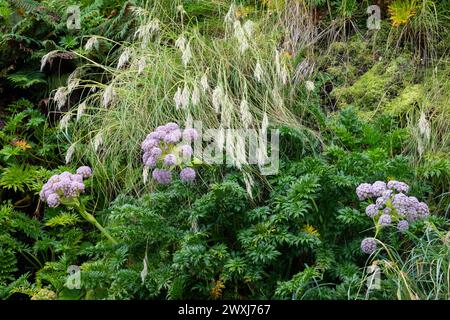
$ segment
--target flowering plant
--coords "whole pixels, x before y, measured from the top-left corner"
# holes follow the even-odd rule
[[[64,172],[58,175],[52,176],[44,185],[40,193],[41,200],[47,203],[49,207],[57,207],[61,204],[75,208],[83,218],[98,228],[109,240],[115,244],[116,242],[111,236],[98,222],[92,214],[88,213],[82,201],[80,201],[80,195],[84,192],[85,188],[84,179],[89,179],[92,175],[91,167],[83,166],[77,169],[76,174],[73,174],[69,172]]]
[[[195,158],[191,161],[193,150],[190,144],[198,138],[198,132],[192,128],[181,130],[176,123],[170,122],[165,125],[157,127],[154,131],[147,135],[146,139],[142,142],[141,147],[143,151],[143,156],[142,160],[146,169],[153,168],[152,176],[159,184],[170,184],[172,181],[172,171],[177,168],[181,169],[179,175],[181,180],[185,182],[193,182],[196,177],[196,171],[191,167],[201,161]]]
[[[416,197],[406,195],[409,191],[410,187],[406,183],[393,180],[386,183],[382,181],[377,181],[373,184],[365,183],[360,184],[355,190],[359,200],[363,200],[376,198],[375,203],[370,204],[366,207],[365,211],[368,216],[373,219],[375,226],[375,238],[365,238],[361,244],[361,249],[364,253],[371,254],[376,250],[376,238],[381,229],[393,225],[395,222],[398,231],[404,233],[409,228],[409,224],[417,220],[426,218],[430,213],[427,204],[419,201]]]

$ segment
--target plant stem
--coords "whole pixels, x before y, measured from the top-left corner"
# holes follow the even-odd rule
[[[96,219],[93,215],[87,212],[83,204],[80,203],[77,207],[79,212],[83,218],[92,224],[98,229],[99,229],[104,236],[110,240],[113,244],[117,244],[117,242]]]

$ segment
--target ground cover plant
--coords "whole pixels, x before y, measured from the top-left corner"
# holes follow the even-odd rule
[[[450,166],[449,147],[450,81],[450,1],[423,0],[352,1],[348,0],[162,0],[97,0],[93,1],[7,0],[0,3],[0,299],[10,300],[171,299],[239,299],[450,300],[449,201]]]

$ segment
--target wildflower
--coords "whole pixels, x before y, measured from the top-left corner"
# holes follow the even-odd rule
[[[378,210],[376,205],[375,204],[371,204],[367,206],[365,211],[367,216],[371,217],[371,218],[375,217],[378,213]]]
[[[384,191],[386,191],[386,187],[387,187],[385,182],[381,181],[377,181],[372,184],[372,191],[373,197],[378,197],[382,196]]]
[[[308,224],[307,224],[303,227],[303,231],[304,231],[309,234],[312,235],[317,235],[318,233],[317,229],[312,226]]]
[[[84,191],[85,187],[83,181],[83,176],[78,174],[72,174],[69,172],[64,172],[60,174],[52,176],[43,187],[40,193],[41,200],[47,203],[51,207],[57,207],[60,203],[62,198],[66,199],[70,199],[78,196]]]
[[[167,154],[164,158],[164,164],[168,166],[171,166],[176,164],[177,159],[175,155],[171,154]]]
[[[362,240],[361,244],[361,248],[362,252],[367,254],[371,254],[376,251],[377,245],[376,240],[373,238],[366,238]]]
[[[15,147],[17,147],[24,151],[32,148],[28,143],[26,140],[14,140],[16,141],[12,141],[11,144],[12,145]]]
[[[387,183],[387,188],[392,190],[396,190],[397,192],[401,192],[407,194],[409,190],[409,186],[406,183],[393,180],[392,180]]]
[[[88,178],[92,177],[92,169],[88,166],[80,166],[76,171],[76,173],[80,175],[84,178]]]
[[[409,225],[408,221],[404,220],[400,220],[397,225],[397,228],[399,232],[403,233],[407,231],[409,227]]]
[[[254,75],[255,79],[259,82],[261,82],[263,76],[263,72],[264,73],[261,65],[258,61],[254,69]]]
[[[387,226],[391,224],[392,219],[390,215],[386,214],[382,214],[379,219],[378,222],[381,226]]]
[[[305,84],[306,89],[309,93],[310,92],[314,91],[315,87],[315,86],[314,82],[310,81],[306,81]]]
[[[190,142],[196,140],[198,137],[198,133],[196,129],[190,128],[188,128],[183,131],[183,139],[186,141]]]
[[[186,159],[191,157],[193,153],[192,147],[189,145],[184,145],[180,147],[180,151],[179,151],[181,156]]]
[[[359,200],[364,200],[372,197],[373,196],[373,192],[372,185],[368,183],[362,183],[357,187],[356,191],[357,197],[358,195]]]
[[[180,179],[184,182],[192,182],[194,181],[196,177],[196,173],[194,169],[188,167],[183,169],[182,169],[180,173]]]
[[[158,183],[163,184],[170,184],[172,180],[172,175],[171,171],[162,169],[154,169],[152,175],[152,176]]]

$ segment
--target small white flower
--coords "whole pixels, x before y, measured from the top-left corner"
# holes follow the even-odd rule
[[[258,82],[261,82],[263,75],[264,72],[260,63],[258,61],[257,63],[254,70],[254,76]]]
[[[103,105],[105,108],[109,106],[113,101],[114,100],[116,95],[112,86],[113,85],[108,85],[104,91],[103,96]]]
[[[78,105],[77,111],[77,115],[76,120],[79,121],[84,113],[86,108],[86,104],[87,103],[83,102],[82,103]]]
[[[305,82],[305,86],[307,91],[310,92],[314,91],[315,87],[315,86],[314,82],[308,80],[308,81]]]
[[[58,110],[60,110],[65,104],[67,99],[68,91],[66,87],[61,87],[59,88],[58,88],[54,96],[53,100],[56,101]]]
[[[192,104],[195,106],[197,106],[199,104],[200,100],[200,91],[197,85],[195,85],[193,89],[191,100]]]
[[[65,163],[68,164],[71,160],[75,150],[75,143],[74,143],[72,144],[71,144],[66,153],[65,159]]]
[[[202,77],[200,81],[201,86],[204,92],[207,92],[205,91],[209,90],[209,86],[207,77],[206,72]]]
[[[89,38],[85,45],[85,50],[89,51],[93,49],[91,48],[95,48],[97,51],[99,47],[99,43],[98,38],[97,36],[92,36],[94,37]]]
[[[138,68],[138,75],[142,73],[144,70],[146,66],[146,60],[143,56],[141,59],[140,58],[137,64]]]

